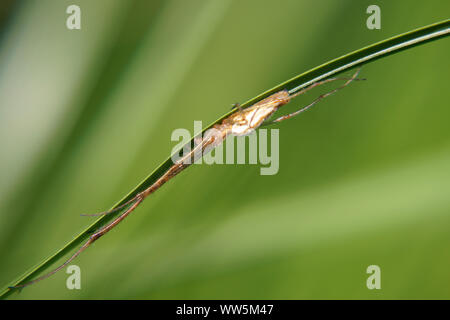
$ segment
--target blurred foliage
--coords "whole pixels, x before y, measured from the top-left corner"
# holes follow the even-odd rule
[[[370,80],[347,88],[297,119],[280,124],[280,172],[275,176],[261,176],[256,165],[194,166],[146,200],[128,220],[100,240],[74,262],[82,269],[82,290],[66,290],[64,271],[24,290],[13,298],[98,298],[278,298],[449,298],[450,224],[450,137],[447,81],[449,41],[445,39],[382,60],[363,68],[362,75]],[[92,221],[78,213],[99,211],[111,206],[168,156],[174,144],[169,138],[174,128],[193,128],[193,119],[210,123],[237,101],[243,101],[307,69],[348,52],[399,33],[448,18],[450,4],[446,1],[409,5],[400,2],[378,1],[382,15],[382,30],[368,30],[365,24],[368,1],[200,1],[76,1],[82,9],[82,31],[72,31],[65,29],[66,8],[72,1],[27,1],[12,7],[5,1],[9,14],[3,24],[0,57],[0,280],[1,287],[62,246]],[[366,268],[375,263],[382,269],[382,290],[372,292],[366,288]],[[313,99],[323,88],[295,100],[289,111]]]

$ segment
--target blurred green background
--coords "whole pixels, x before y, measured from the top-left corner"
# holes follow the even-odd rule
[[[447,38],[382,59],[362,68],[361,75],[369,81],[355,83],[306,113],[280,125],[280,170],[276,176],[260,176],[258,165],[194,165],[145,201],[128,220],[97,242],[72,263],[81,267],[82,290],[67,290],[63,271],[10,297],[16,299],[336,299],[450,298],[450,116],[448,84],[450,43]],[[207,125],[228,111],[232,102],[243,102],[300,73],[336,57],[385,38],[448,18],[450,2],[435,0],[431,2],[323,0],[319,1],[201,0],[180,1],[108,0],[38,0],[34,1],[2,1],[0,7],[0,286],[5,286],[68,242],[95,219],[78,215],[108,209],[168,157],[175,143],[169,139],[174,128],[193,129],[194,119]],[[66,29],[66,8],[73,3],[82,7],[82,30]],[[381,290],[366,289],[366,267],[373,264],[381,266]],[[373,3],[381,7],[381,30],[368,30],[366,8]],[[284,112],[296,110],[332,85],[295,99]]]

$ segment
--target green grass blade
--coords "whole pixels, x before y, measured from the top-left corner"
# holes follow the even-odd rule
[[[278,85],[241,105],[244,108],[274,93],[283,89],[291,90],[295,91],[305,87],[315,82],[356,67],[360,66],[403,50],[448,36],[450,32],[450,19],[396,36],[355,51],[314,68]],[[68,243],[65,246],[11,283],[10,286],[18,285],[34,279],[39,275],[53,267],[57,266],[57,262],[64,257],[80,246],[87,240],[90,234],[106,224],[116,217],[120,212],[102,217],[98,219]],[[145,189],[156,181],[173,164],[170,157],[163,162],[163,163],[122,199],[111,208],[115,208],[132,198],[139,192]],[[5,287],[0,293],[0,298],[6,298],[16,290]],[[204,129],[204,131],[227,116],[232,113],[232,110]]]

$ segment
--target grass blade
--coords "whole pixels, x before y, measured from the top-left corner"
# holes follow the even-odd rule
[[[314,68],[295,77],[269,90],[246,102],[241,106],[244,108],[280,90],[284,89],[295,91],[305,87],[313,83],[358,66],[360,66],[403,50],[448,36],[450,32],[450,19],[396,36],[355,51]],[[98,219],[77,236],[65,245],[65,246],[11,283],[11,286],[19,285],[35,278],[40,274],[56,265],[59,259],[63,258],[86,241],[90,234],[109,222],[117,216],[119,212]],[[112,207],[112,209],[117,207],[123,204],[132,198],[139,192],[145,189],[156,181],[172,164],[171,158],[169,157],[137,186],[125,196],[125,197]],[[0,298],[6,298],[15,291],[5,287],[0,293]],[[231,111],[226,114],[204,129],[204,131],[233,112]]]

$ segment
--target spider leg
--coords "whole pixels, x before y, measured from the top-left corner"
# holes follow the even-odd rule
[[[350,78],[332,78],[317,82],[291,96],[294,97],[299,95],[315,87],[319,86],[323,84],[337,80],[347,80],[343,85],[333,90],[321,95],[312,102],[306,106],[294,112],[280,117],[266,124],[267,125],[283,121],[291,118],[307,110],[319,102],[323,99],[331,95],[344,88],[354,80],[366,80],[364,79],[358,79],[356,78],[359,72],[359,68],[356,73]]]
[[[123,204],[113,209],[106,211],[98,213],[90,214],[81,214],[81,216],[98,216],[107,215],[118,211],[129,205],[137,200],[137,196],[135,196],[135,197],[131,199]]]

